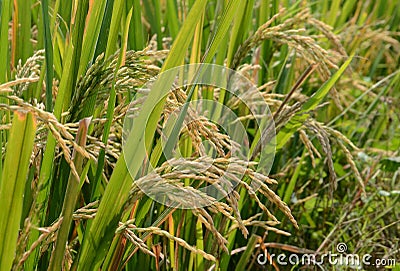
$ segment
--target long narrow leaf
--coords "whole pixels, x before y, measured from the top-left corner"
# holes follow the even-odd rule
[[[53,108],[52,102],[53,102],[52,90],[53,74],[54,73],[53,68],[53,51],[52,40],[50,30],[48,11],[48,0],[42,0],[41,4],[42,8],[43,20],[44,28],[45,48],[46,70],[46,110],[51,112]]]
[[[0,266],[2,270],[10,270],[17,247],[17,240],[19,231],[23,205],[23,197],[30,159],[33,147],[36,129],[36,123],[32,113],[15,112],[9,140],[7,146],[7,150],[2,177],[2,181],[0,185],[0,205],[2,209],[0,213]]]
[[[70,173],[67,186],[65,194],[62,212],[61,216],[62,220],[60,228],[58,232],[57,238],[53,254],[52,255],[48,271],[54,270],[54,271],[62,269],[62,264],[64,257],[66,244],[67,242],[71,224],[72,220],[72,215],[75,209],[76,202],[79,194],[80,185],[80,179],[86,179],[85,176],[80,176],[79,180],[71,171]],[[86,146],[87,133],[90,122],[90,118],[85,118],[79,122],[79,126],[78,131],[76,138],[76,142],[79,146],[84,147]],[[73,161],[78,174],[81,175],[83,170],[83,163],[84,157],[78,152],[74,151],[73,156]]]

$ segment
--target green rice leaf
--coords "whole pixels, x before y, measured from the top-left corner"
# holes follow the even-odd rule
[[[0,265],[2,270],[11,270],[12,264],[17,247],[17,240],[19,232],[23,205],[23,198],[30,160],[32,152],[36,130],[36,123],[32,113],[24,113],[16,111],[14,117],[9,140],[7,145],[7,149],[2,176],[2,181],[0,185],[0,205],[2,209],[0,213]]]

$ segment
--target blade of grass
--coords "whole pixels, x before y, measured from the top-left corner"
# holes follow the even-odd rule
[[[237,265],[236,266],[235,271],[246,270],[247,270],[246,267],[250,261],[250,259],[256,249],[256,245],[260,242],[261,237],[257,235],[253,234],[252,234],[247,244],[246,250],[243,253]]]
[[[224,11],[227,3],[227,1],[221,0],[217,2],[217,3],[214,9],[211,8],[206,12],[204,20],[204,27],[202,35],[204,36],[202,46],[203,51],[206,51],[207,47],[209,47],[210,41],[211,43],[213,33],[215,33],[218,24],[212,22],[217,22],[220,18],[220,14]],[[215,58],[215,64],[224,65],[228,48],[227,46],[221,46],[217,52]],[[229,44],[229,34],[227,33],[224,37],[224,41],[221,42],[224,44]],[[201,96],[207,99],[212,99],[204,94],[208,94],[208,91]]]
[[[9,45],[8,36],[9,28],[8,30],[10,15],[11,17],[11,1],[9,0],[4,0],[6,1],[1,1],[1,11],[0,9],[1,14],[0,35],[0,57],[3,61],[0,65],[0,83],[3,83],[7,81],[8,68],[9,62]]]
[[[93,58],[95,51],[103,19],[105,12],[106,0],[96,0],[98,1],[93,1],[93,5],[90,12],[88,21],[87,21],[85,30],[85,34],[83,38],[83,48],[85,48],[80,56],[78,73],[77,74],[78,77],[82,75],[86,70]]]
[[[157,49],[162,49],[162,36],[163,38],[161,27],[161,18],[160,1],[156,0],[151,0],[149,1],[143,1],[144,9],[145,9],[145,13],[147,16],[148,22],[149,22],[152,34],[156,34],[157,36]]]
[[[3,270],[11,270],[12,264],[17,247],[17,240],[19,231],[23,205],[23,197],[30,159],[32,153],[36,129],[36,121],[31,113],[25,114],[21,112],[15,112],[9,140],[7,146],[7,150],[4,165],[4,170],[2,173],[2,181],[0,185],[0,205],[3,210],[0,214],[0,265]]]
[[[341,1],[339,0],[333,0],[331,3],[330,9],[328,15],[329,13],[329,17],[327,19],[327,23],[332,26],[335,26],[335,22],[337,21],[337,17],[339,16],[339,12]]]
[[[357,2],[356,0],[348,0],[350,1],[345,1],[344,4],[343,8],[341,10],[339,18],[337,21],[337,26],[340,27],[344,24],[353,10]]]
[[[62,104],[60,109],[61,111],[69,107],[72,94],[75,89],[75,85],[79,77],[83,73],[79,68],[84,65],[85,60],[85,68],[88,64],[88,60],[81,59],[83,54],[84,54],[91,49],[94,51],[94,48],[87,47],[89,45],[85,44],[84,33],[89,32],[85,29],[86,25],[86,18],[89,8],[89,0],[83,0],[78,2],[75,18],[71,27],[73,29],[72,34],[72,38],[71,43],[68,47],[72,50],[71,62],[72,65],[63,70],[63,74],[61,78],[60,85],[60,92],[64,95]],[[68,76],[64,77],[64,70],[67,70]],[[91,45],[94,47],[95,41],[91,41],[92,43]],[[91,14],[90,19],[95,14]],[[94,3],[100,2],[104,2],[102,1],[97,1]],[[83,51],[82,48],[86,48]],[[63,81],[64,78],[68,78],[66,79]],[[68,57],[68,50],[67,55]]]
[[[17,47],[18,34],[19,24],[19,13],[18,2],[17,0],[13,0],[13,9],[12,16],[11,35],[11,67],[15,67],[16,65],[16,60],[18,52]]]
[[[204,250],[203,233],[202,223],[201,223],[200,219],[197,219],[196,228],[196,248],[202,250]],[[202,256],[198,254],[196,256],[196,270],[204,270],[204,261]]]
[[[0,18],[1,16],[0,25],[0,59],[5,60],[0,63],[0,83],[3,83],[7,81],[8,67],[9,63],[8,58],[9,60],[9,52],[8,29],[9,21],[11,14],[11,1],[5,0],[7,1],[0,1]],[[6,142],[7,138],[7,131],[0,130],[0,141],[2,147],[3,145],[3,141]],[[10,113],[1,111],[0,114],[0,119],[4,119],[9,120],[8,114]],[[0,183],[1,181],[3,168],[2,159],[0,159]],[[1,96],[0,102],[8,104],[8,100],[2,97]]]
[[[252,21],[251,22],[252,17],[251,14],[253,10],[254,0],[244,1],[240,2],[240,6],[238,6],[238,10],[236,16],[234,17],[232,30],[230,34],[230,41],[228,46],[228,50],[226,62],[227,67],[231,67],[232,61],[233,58],[241,43],[243,43],[247,37],[248,29],[250,28]]]
[[[17,56],[16,60],[18,61],[20,58],[22,63],[24,64],[28,57],[32,56],[31,30],[31,6],[23,0],[18,0],[18,13],[19,22],[17,40]]]
[[[207,49],[201,62],[207,63],[211,63],[214,56],[217,50],[221,46],[227,46],[221,42],[227,34],[230,26],[237,12],[237,8],[242,1],[240,0],[233,0],[228,2],[226,7],[224,10],[220,20],[217,25],[216,31],[211,40],[210,45]]]
[[[251,23],[250,16],[254,4],[253,0],[249,1],[242,1],[237,3],[238,7],[236,13],[228,10],[229,6],[226,12],[229,14],[235,15],[232,18],[234,22],[230,37],[230,40],[226,60],[226,66],[231,68],[232,61],[235,54],[241,43],[245,40],[247,31],[246,31]],[[214,113],[217,119],[220,116],[222,108],[223,103],[226,98],[226,90],[221,88],[218,100],[221,105],[216,107]],[[213,91],[211,91],[209,98],[213,99]]]
[[[222,13],[221,18],[217,23],[216,32],[212,37],[210,45],[207,49],[205,54],[203,58],[203,63],[211,63],[213,57],[219,47],[227,47],[220,41],[224,41],[227,35],[230,26],[233,20],[237,14],[239,9],[235,8],[241,5],[243,10],[245,8],[244,1],[229,1],[226,6]],[[226,92],[225,89],[221,89],[219,97],[219,103],[223,104],[225,97]],[[214,118],[218,118],[222,109],[222,106],[216,106],[214,114]],[[213,99],[213,88],[207,94],[207,99]],[[240,27],[236,23],[237,28],[234,27],[233,31],[237,32],[240,31]],[[239,33],[235,33],[234,37],[239,35]],[[228,48],[228,54],[231,53]],[[244,16],[244,11],[241,15]],[[222,65],[224,63],[218,63]],[[230,64],[229,62],[226,64]]]
[[[45,52],[46,74],[46,110],[50,112],[54,109],[52,104],[53,102],[52,90],[53,76],[54,71],[53,70],[53,50],[52,41],[50,29],[48,10],[48,0],[42,0],[41,2],[43,19],[44,29],[44,36]]]
[[[268,68],[274,52],[273,48],[273,44],[272,40],[267,40],[262,43],[260,50],[260,56],[259,61],[261,66],[261,70],[259,74],[259,84],[262,85],[268,81],[269,72]],[[261,1],[260,5],[259,18],[259,26],[265,23],[274,15],[278,13],[279,0],[272,0],[270,1]],[[278,22],[274,21],[271,25],[272,27]],[[272,1],[272,6],[271,4]]]
[[[349,57],[337,71],[320,87],[318,91],[313,94],[307,102],[303,105],[301,110],[300,113],[306,112],[315,109],[315,108],[322,100],[328,93],[330,90],[339,79],[351,62],[354,56],[354,53],[349,56]]]
[[[128,6],[127,7],[129,10],[132,6],[133,8],[133,13],[130,27],[129,38],[129,45],[128,43],[129,48],[133,49],[134,50],[142,50],[145,46],[145,40],[142,21],[142,9],[141,5],[140,0],[129,0],[131,1],[127,1]],[[132,2],[131,6],[128,2]]]
[[[175,262],[175,245],[173,240],[171,238],[169,241],[169,248],[171,263],[171,267],[174,271],[176,269]],[[171,213],[168,218],[168,230],[171,235],[171,236],[175,236],[175,229],[173,216]],[[197,248],[199,248],[198,246]]]
[[[108,38],[109,36],[111,21],[113,10],[114,0],[107,0],[104,17],[103,18],[101,27],[100,31],[101,35],[99,35],[96,46],[95,53],[93,58],[95,59],[102,53],[106,51]]]
[[[306,155],[306,149],[304,149],[303,153],[293,174],[290,180],[288,185],[285,189],[285,191],[283,197],[283,201],[289,204],[290,200],[294,190],[297,180],[299,176],[302,165]]]
[[[167,5],[166,10],[167,14],[167,23],[170,34],[170,35],[173,39],[173,41],[176,37],[179,31],[179,18],[178,13],[176,0],[167,0]]]
[[[107,59],[116,51],[117,47],[117,40],[120,28],[120,20],[122,16],[123,9],[125,2],[122,0],[115,0],[114,3],[113,7],[113,11],[111,19],[110,31],[108,37],[106,51],[105,55],[105,59]],[[128,16],[130,16],[129,13]]]

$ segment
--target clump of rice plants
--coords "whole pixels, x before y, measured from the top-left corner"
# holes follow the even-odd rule
[[[400,3],[396,1],[288,1],[192,0],[140,1],[136,0],[28,1],[17,0],[0,2],[0,138],[0,270],[287,270],[322,268],[333,270],[399,268],[400,254],[400,182],[400,121],[397,106],[400,101]],[[336,254],[368,258],[368,262],[320,261],[323,255]],[[287,262],[292,255],[314,257],[312,262]]]

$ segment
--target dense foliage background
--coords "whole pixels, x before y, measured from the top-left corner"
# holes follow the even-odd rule
[[[400,68],[400,2],[395,0],[360,1],[348,0],[295,1],[257,0],[160,0],[82,0],[78,1],[44,0],[2,0],[0,12],[0,144],[2,151],[0,168],[0,270],[290,270],[293,266],[281,266],[274,259],[272,265],[258,263],[256,257],[267,250],[269,254],[337,253],[337,244],[345,243],[348,252],[359,255],[371,254],[371,263],[376,259],[400,259],[400,152]],[[175,89],[159,103],[139,98],[140,87],[157,74],[180,65],[199,62],[223,65],[240,73],[255,84],[269,106],[275,122],[277,144],[274,162],[270,173],[256,172],[255,165],[231,158],[224,131],[209,119],[198,120],[176,135],[181,152],[186,159],[167,159],[163,153],[160,127],[166,126],[168,116],[188,100],[201,98],[219,101],[232,109],[246,128],[253,151],[259,139],[255,119],[244,105],[223,90],[205,86]],[[186,195],[178,199],[186,203],[200,198],[209,203],[208,207],[184,210],[165,206],[147,197],[138,187],[156,178],[142,161],[147,154],[161,182],[171,183]],[[137,125],[137,131],[147,133],[146,148],[135,151],[129,161],[134,161],[134,172],[128,172],[121,145],[124,119],[131,101],[137,104],[139,112],[150,119]],[[202,198],[198,188],[218,181],[227,164],[245,173],[238,187],[222,201]],[[210,164],[200,146],[205,139],[214,146],[217,159]],[[371,270],[384,267],[369,266],[331,265],[325,261],[326,270],[346,270],[356,268]],[[206,169],[200,174],[182,174],[176,169],[195,166]],[[252,180],[262,187],[256,192],[247,184]],[[140,137],[132,136],[132,147],[139,143]],[[187,116],[196,117],[196,109],[190,109]],[[254,153],[252,162],[262,163]],[[320,268],[312,265],[294,268]]]

